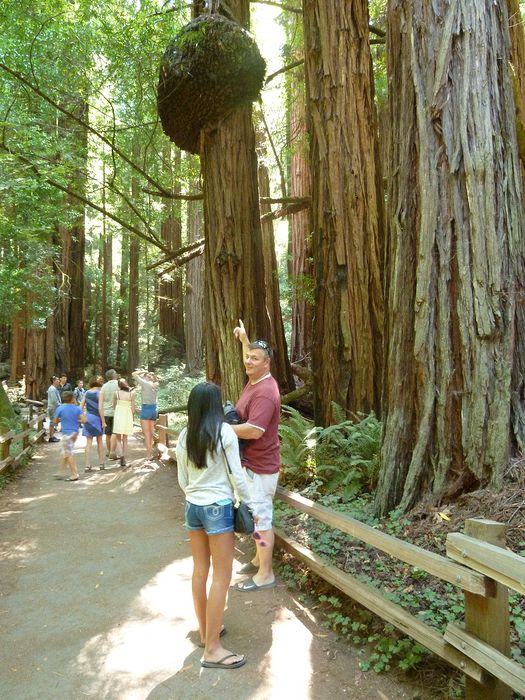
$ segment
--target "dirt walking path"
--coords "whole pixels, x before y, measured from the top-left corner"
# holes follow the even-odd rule
[[[283,585],[251,595],[232,591],[225,617],[227,647],[247,655],[248,663],[242,669],[225,671],[200,668],[201,649],[196,646],[195,623],[190,590],[191,560],[183,524],[183,498],[176,481],[176,469],[159,463],[152,469],[145,467],[142,442],[132,437],[128,465],[124,470],[114,463],[104,472],[82,473],[77,484],[52,479],[60,454],[60,444],[41,444],[33,461],[0,495],[0,697],[9,700],[74,700],[85,698],[118,700],[255,699],[259,700],[345,698],[392,700],[428,697],[419,690],[384,677],[360,672],[355,652],[319,626],[313,614],[302,606]],[[76,451],[80,467],[83,444],[80,438]],[[239,549],[238,558],[246,559]]]

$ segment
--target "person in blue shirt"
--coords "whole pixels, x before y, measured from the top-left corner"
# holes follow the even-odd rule
[[[62,404],[57,408],[54,418],[55,426],[61,420],[63,436],[62,441],[63,454],[61,466],[58,474],[54,474],[55,478],[64,479],[67,481],[78,481],[79,477],[76,463],[73,451],[74,445],[78,435],[79,427],[79,423],[85,423],[87,419],[80,406],[76,405],[73,392],[65,390],[62,394]],[[70,476],[66,479],[65,474],[67,465],[70,470]]]

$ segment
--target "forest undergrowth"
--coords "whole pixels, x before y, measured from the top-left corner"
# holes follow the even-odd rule
[[[507,542],[509,549],[525,556],[525,459],[514,459],[506,470],[504,489],[499,493],[483,489],[463,495],[455,503],[421,506],[404,515],[394,511],[380,521],[373,514],[373,499],[379,465],[380,423],[374,415],[356,416],[354,421],[343,420],[338,424],[326,429],[317,428],[293,409],[287,409],[287,416],[281,428],[283,468],[280,484],[324,506],[345,514],[401,539],[442,555],[446,554],[446,537],[449,532],[462,532],[466,518],[481,517],[508,523]],[[417,568],[399,561],[277,500],[275,524],[289,536],[362,582],[377,589],[387,598],[443,634],[448,623],[462,622],[464,615],[463,595],[461,590]],[[323,624],[360,649],[361,667],[364,671],[408,673],[434,689],[438,698],[463,697],[463,680],[461,675],[422,647],[318,577],[291,555],[282,554],[277,574],[325,619]],[[525,664],[525,599],[517,594],[510,594],[512,657]]]

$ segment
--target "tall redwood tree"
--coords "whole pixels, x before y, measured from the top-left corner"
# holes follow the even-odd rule
[[[315,304],[312,345],[312,367],[314,374],[314,409],[316,423],[326,425],[333,420],[332,401],[352,412],[379,409],[382,353],[383,306],[380,269],[379,240],[381,233],[381,203],[377,196],[375,155],[376,123],[373,99],[368,26],[368,5],[366,0],[304,0],[303,9],[309,120],[311,127],[311,147],[313,246],[315,285]]]
[[[523,283],[521,176],[517,153],[514,100],[509,72],[509,39],[506,0],[416,0],[392,0],[388,14],[388,60],[390,84],[397,86],[389,95],[389,121],[392,126],[389,163],[386,354],[382,464],[377,497],[378,512],[385,514],[397,505],[406,510],[428,491],[447,498],[477,485],[500,485],[509,454],[512,359],[515,345],[516,306]]]

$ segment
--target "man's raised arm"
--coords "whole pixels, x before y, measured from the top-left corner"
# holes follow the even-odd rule
[[[247,355],[249,351],[249,346],[250,342],[248,337],[242,320],[239,318],[239,326],[235,327],[234,332],[235,337],[241,341],[243,349],[243,355]]]

